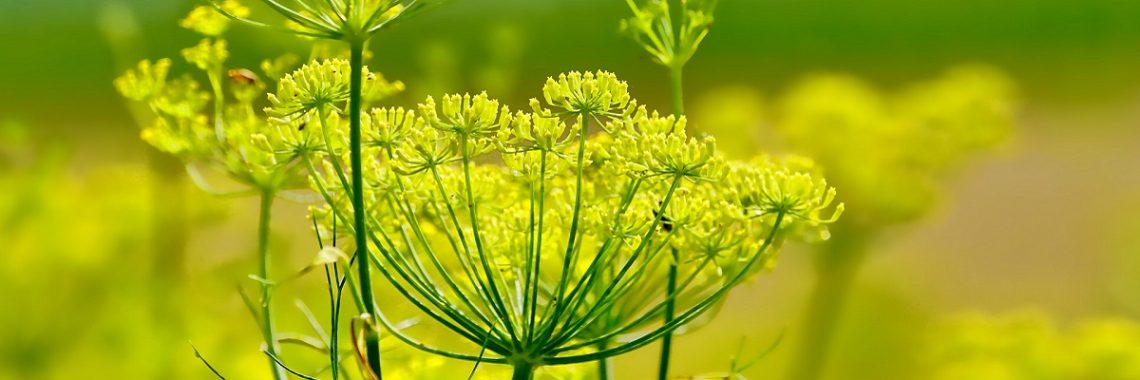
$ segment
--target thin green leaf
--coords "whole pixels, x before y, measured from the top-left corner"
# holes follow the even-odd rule
[[[198,349],[194,345],[192,342],[188,341],[191,347],[194,352],[195,357],[201,361],[216,377],[222,380],[225,380],[225,378],[215,367],[210,364],[208,360],[203,357]]]

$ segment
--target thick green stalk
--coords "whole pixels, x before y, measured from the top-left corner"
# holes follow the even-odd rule
[[[670,69],[671,88],[673,107],[673,115],[678,117],[684,113],[683,100],[683,84],[682,78],[683,66],[678,66]]]
[[[361,130],[363,53],[366,40],[355,38],[350,41],[350,97],[349,101],[350,135],[351,177],[354,232],[356,251],[359,273],[359,284],[361,297],[366,313],[372,318],[379,318],[375,308],[370,270],[363,189],[362,167]],[[379,336],[375,329],[365,328],[366,362],[379,379],[381,375]]]
[[[273,320],[271,310],[271,287],[268,280],[269,262],[269,255],[268,248],[272,205],[276,194],[270,190],[263,190],[260,196],[260,207],[258,237],[259,274],[261,281],[261,325],[263,338],[265,342],[267,352],[273,357],[278,357],[278,345],[274,335]],[[274,379],[281,380],[285,378],[284,370],[271,358],[269,362]]]
[[[511,380],[532,380],[534,377],[535,366],[531,363],[527,362],[521,362],[514,364],[512,376]]]
[[[788,380],[814,380],[820,378],[826,367],[830,345],[833,339],[854,279],[861,264],[865,251],[863,243],[853,236],[837,236],[820,248],[816,260],[816,283],[809,300],[808,308],[802,328],[803,333],[798,355],[794,359],[788,375]]]
[[[672,261],[669,266],[666,293],[667,298],[664,311],[664,323],[668,324],[674,319],[676,283],[678,272],[677,263],[679,258],[676,249],[672,249]],[[682,66],[674,66],[670,71],[673,106],[673,115],[678,118],[683,114],[683,105]],[[668,332],[662,339],[662,347],[659,360],[658,380],[667,380],[670,362],[673,332]]]

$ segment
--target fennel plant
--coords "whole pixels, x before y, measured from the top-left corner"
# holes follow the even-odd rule
[[[516,379],[531,379],[536,367],[597,361],[640,348],[701,316],[745,278],[770,264],[776,247],[788,236],[822,229],[839,215],[823,217],[835,194],[821,179],[769,161],[731,162],[720,156],[711,137],[688,137],[684,118],[657,116],[629,97],[625,84],[608,72],[571,73],[546,81],[542,101],[532,100],[528,111],[513,112],[485,94],[429,97],[415,109],[374,108],[362,118],[366,212],[369,257],[381,274],[418,310],[468,343],[468,349],[446,347],[419,339],[391,323],[382,310],[376,317],[395,337],[421,350],[455,359],[511,365]],[[325,139],[326,152],[305,157],[313,186],[329,204],[318,217],[327,232],[335,222],[352,220],[354,194],[347,181],[351,170],[340,164],[347,153],[341,113],[334,107],[296,111],[321,89],[297,90],[288,83],[323,83],[317,87],[340,88],[336,61],[310,63],[281,82],[273,102],[282,131],[293,131],[298,120],[316,118],[302,133]],[[665,294],[662,268],[677,264],[677,288]],[[270,138],[277,151],[288,151],[303,137]],[[667,305],[676,307],[676,317],[662,323]]]

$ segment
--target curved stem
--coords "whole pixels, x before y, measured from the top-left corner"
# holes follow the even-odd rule
[[[674,194],[681,182],[682,177],[675,176],[660,205],[657,215],[637,246],[612,278],[607,278],[608,285],[602,284],[604,290],[594,298],[593,303],[587,306],[586,315],[581,318],[568,319],[556,338],[548,341],[544,346],[543,350],[560,350],[560,346],[577,335],[583,329],[599,317],[600,312],[619,299],[635,278],[645,271],[648,266],[642,265],[635,269],[632,276],[627,277],[627,273],[631,270],[642,254],[653,256],[663,245],[656,249],[651,248],[651,252],[644,252],[653,238],[656,231],[664,220],[664,210],[668,208]],[[580,306],[585,305],[586,294],[592,294],[590,288],[594,282],[599,276],[592,274],[586,274],[591,279],[581,296],[573,301],[574,305],[566,310],[570,316],[576,316]],[[646,258],[644,262],[650,262],[653,258]],[[607,357],[603,355],[595,355],[599,358]],[[582,355],[578,357],[587,357],[591,355]]]
[[[576,238],[579,225],[580,213],[582,206],[582,196],[586,146],[589,123],[589,116],[584,114],[578,116],[578,122],[580,127],[578,135],[579,145],[578,143],[575,194],[575,199],[573,209],[573,213],[567,241],[567,247],[564,262],[564,268],[570,268],[574,260],[575,245],[577,242]],[[565,270],[559,284],[559,296],[564,296],[562,295],[569,270]]]
[[[549,317],[543,330],[548,337],[552,330],[562,320],[562,316],[569,314],[564,312],[566,305],[579,303],[582,298],[578,295],[591,288],[596,278],[594,274],[598,271],[599,265],[607,265],[615,255],[605,253],[610,252],[610,247],[616,245],[614,237],[610,237],[605,240],[588,266],[585,275],[581,276],[567,295],[558,297],[563,301],[555,303]],[[641,179],[634,179],[628,186],[628,190],[624,196],[622,203],[614,218],[615,223],[625,213],[631,203],[635,194],[641,183]],[[571,309],[577,309],[574,305]],[[549,304],[548,309],[553,307]]]
[[[612,279],[608,285],[602,284],[604,290],[596,297],[593,305],[588,306],[587,313],[587,319],[596,315],[600,304],[608,303],[614,299],[608,298],[618,285],[626,283],[622,281],[649,244],[663,221],[664,212],[681,182],[682,178],[678,176],[673,178],[669,187],[659,208],[660,210],[641,240]],[[565,301],[572,305],[565,309],[566,315],[574,316],[583,305],[597,278],[594,272],[598,270],[596,265],[601,261],[602,255],[598,254],[588,268],[588,272],[579,282],[586,279],[586,283],[578,297]],[[573,333],[560,333],[561,337],[544,345],[548,349],[552,349],[564,343],[568,339],[576,335],[577,331]],[[579,319],[575,322],[568,317],[564,326],[564,332],[569,328],[580,330],[588,323],[586,319]],[[552,324],[544,340],[551,335],[556,327]],[[616,253],[609,255],[609,259],[615,259]],[[644,271],[646,266],[641,266],[637,271]],[[557,315],[554,321],[557,322]]]
[[[275,193],[271,190],[263,190],[260,199],[260,204],[258,240],[259,269],[261,297],[261,327],[266,346],[266,351],[273,356],[277,356],[278,346],[274,334],[273,321],[271,311],[271,286],[268,280],[269,257],[268,250],[268,241],[270,229],[271,211]],[[286,377],[281,368],[274,360],[269,360],[274,380],[281,380]]]
[[[331,273],[327,264],[325,268],[326,279],[330,300],[330,332],[328,343],[331,375],[333,380],[337,380],[340,372],[339,343],[339,315],[343,289],[339,287],[341,283],[339,271],[334,264]]]
[[[578,146],[576,172],[575,198],[570,228],[567,241],[567,248],[564,254],[563,270],[555,290],[555,295],[559,301],[555,305],[548,323],[541,333],[541,340],[548,338],[553,332],[564,308],[568,304],[566,294],[566,288],[569,284],[570,269],[576,261],[576,238],[582,203],[582,194],[586,145],[589,123],[589,116],[584,114],[577,117],[580,128],[578,132]],[[541,253],[541,245],[535,249]]]
[[[424,343],[418,341],[402,333],[399,328],[395,327],[381,314],[378,319],[382,324],[393,336],[412,347],[422,351],[452,359],[474,362],[501,364],[507,363],[506,359],[494,357],[490,358],[486,357],[482,354],[478,355],[471,355],[453,352],[430,346]]]
[[[478,287],[482,296],[492,311],[500,320],[507,330],[513,344],[519,346],[519,337],[513,329],[510,314],[502,302],[497,292],[493,292],[495,279],[486,263],[486,257],[479,254],[479,260],[483,269],[481,273],[478,264],[468,259],[465,265],[465,271],[475,275],[472,281],[480,283]],[[437,169],[433,167],[431,171],[437,188],[443,199],[444,204],[460,242],[466,256],[473,256],[465,237],[465,233],[462,228],[457,215],[444,187],[442,179],[439,175]],[[466,147],[461,148],[466,152]]]
[[[605,350],[579,355],[547,358],[543,362],[549,365],[559,365],[580,363],[618,355],[637,349],[657,339],[683,325],[690,322],[703,313],[713,304],[719,301],[731,289],[740,284],[775,240],[785,214],[778,212],[771,231],[753,256],[715,292],[683,312],[670,322],[633,340]]]
[[[331,165],[337,177],[340,181],[342,188],[348,189],[351,185],[346,177],[341,163],[341,159],[333,148],[331,143],[332,139],[329,132],[329,128],[327,124],[327,114],[326,107],[322,106],[317,108],[319,121],[324,140],[325,149],[327,153],[328,161]],[[346,193],[351,197],[353,193],[351,191]]]
[[[700,272],[711,260],[706,258],[684,281],[681,281],[677,287],[678,291],[658,304],[651,307],[644,305],[632,310],[649,309],[641,312],[641,316],[633,319],[624,318],[624,325],[616,325],[607,332],[590,339],[573,344],[560,346],[556,351],[562,353],[596,345],[602,342],[609,342],[644,325],[648,321],[663,314],[663,310],[667,301],[677,299],[697,277]],[[694,289],[689,292],[693,293],[693,299],[705,299],[706,295],[700,295],[706,291],[699,289]],[[612,302],[601,308],[609,308]],[[596,318],[591,320],[587,323],[591,325]],[[707,286],[715,286],[710,283],[706,283]],[[646,298],[652,299],[648,295]],[[637,297],[628,297],[635,299]]]
[[[529,321],[527,325],[527,339],[529,344],[534,336],[536,326],[537,302],[541,277],[541,265],[545,212],[547,155],[546,151],[540,151],[539,190],[537,197],[537,231],[534,222],[535,208],[534,193],[531,197],[530,232],[534,242],[532,247],[531,254],[527,255],[527,262],[526,269],[529,274],[525,286],[524,291],[530,305],[530,309],[523,312],[529,313]],[[564,269],[564,273],[569,271]]]
[[[419,220],[412,211],[412,207],[406,199],[399,201],[393,196],[389,196],[389,203],[395,203],[401,214],[408,220],[414,234],[421,245],[425,250],[432,263],[445,282],[451,289],[457,298],[466,306],[469,311],[485,324],[492,326],[489,330],[505,340],[505,335],[497,334],[501,331],[493,328],[497,321],[493,323],[484,311],[476,306],[464,292],[445,267],[432,247],[426,235],[421,228]],[[407,241],[408,246],[412,247],[413,242]],[[403,182],[399,181],[399,185],[403,190]],[[426,269],[421,268],[420,271],[426,274]],[[466,274],[471,272],[464,267]],[[414,256],[415,251],[409,248]],[[476,292],[472,289],[472,293]]]
[[[350,119],[350,144],[353,216],[356,253],[360,259],[358,264],[360,293],[367,314],[377,316],[373,293],[370,271],[368,248],[363,190],[362,167],[361,134],[362,84],[364,40],[359,38],[350,40],[350,64],[351,68],[349,109]],[[375,371],[377,378],[382,378],[380,357],[379,336],[373,329],[366,329],[365,335],[366,357],[369,367]]]
[[[505,324],[509,333],[517,340],[518,334],[514,328],[515,324],[511,316],[517,316],[521,321],[521,305],[517,308],[512,305],[510,297],[502,296],[508,291],[505,280],[501,278],[495,279],[496,272],[492,268],[488,260],[488,256],[485,252],[480,231],[480,225],[477,213],[477,205],[473,198],[471,166],[471,159],[468,154],[468,140],[465,138],[461,140],[462,164],[468,211],[468,216],[470,221],[473,239],[487,280],[489,284],[493,301],[497,300],[503,315]],[[499,291],[498,282],[503,281],[503,292]],[[512,314],[507,309],[520,311],[520,313]]]

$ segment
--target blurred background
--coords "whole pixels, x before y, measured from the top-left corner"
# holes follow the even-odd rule
[[[1067,379],[1030,366],[1021,347],[1061,351],[1066,342],[1116,338],[1114,362],[1115,373],[1086,379],[1140,379],[1140,368],[1130,367],[1128,358],[1140,357],[1140,286],[1140,44],[1140,2],[1119,0],[938,0],[721,0],[710,35],[686,69],[685,86],[691,126],[714,134],[727,149],[743,156],[778,145],[769,144],[781,99],[806,78],[835,74],[851,75],[886,98],[964,64],[982,64],[1004,73],[1014,86],[1015,128],[998,148],[975,156],[938,182],[937,200],[920,219],[882,229],[854,280],[822,377],[830,379]],[[0,3],[0,257],[0,379],[125,378],[209,378],[187,341],[233,378],[263,378],[264,357],[256,350],[260,337],[234,289],[255,269],[256,199],[217,199],[193,189],[178,166],[155,165],[157,154],[138,137],[139,126],[110,82],[141,58],[174,57],[176,71],[187,71],[178,51],[199,39],[177,23],[196,3],[182,0],[58,0]],[[371,68],[406,83],[408,90],[391,103],[409,106],[427,95],[482,90],[517,107],[539,94],[545,77],[569,70],[610,70],[629,83],[634,97],[665,111],[669,105],[667,74],[617,29],[619,20],[630,15],[624,1],[612,0],[457,0],[395,26],[373,42]],[[783,335],[780,345],[743,374],[753,379],[782,378],[791,362],[814,277],[811,250],[789,246],[776,270],[734,292],[714,323],[678,339],[673,373],[689,376],[728,370],[730,356],[756,354]],[[301,204],[279,202],[273,223],[274,273],[284,276],[306,265],[317,250]],[[267,31],[236,27],[229,34],[232,65],[254,67],[265,57],[307,52],[303,41]],[[276,305],[282,330],[306,328],[293,299],[320,300],[324,280],[313,276],[283,285]],[[658,351],[654,346],[617,358],[617,379],[650,379]],[[946,351],[972,350],[983,359],[964,364]]]

